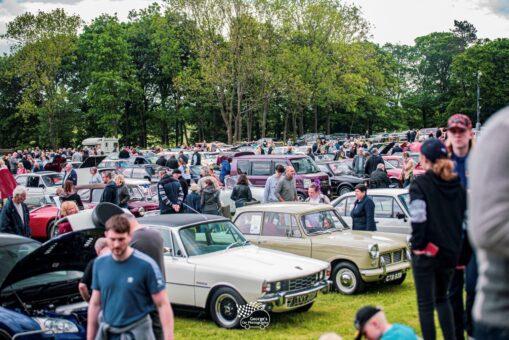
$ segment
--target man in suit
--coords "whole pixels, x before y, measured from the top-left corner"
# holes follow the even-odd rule
[[[12,197],[9,197],[2,210],[0,221],[0,232],[15,234],[22,236],[29,237],[31,236],[31,231],[29,227],[29,211],[27,206],[24,202],[26,199],[27,192],[25,187],[21,186],[18,186],[14,189]]]
[[[68,181],[72,181],[75,186],[77,185],[77,174],[70,163],[67,163],[65,167],[65,172],[64,177],[62,183],[62,187],[64,187],[65,181],[70,180]]]

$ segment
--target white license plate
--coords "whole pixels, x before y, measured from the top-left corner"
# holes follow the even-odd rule
[[[389,274],[385,277],[384,282],[388,282],[393,281],[399,279],[403,276],[403,272],[397,272]]]
[[[287,302],[287,306],[290,307],[295,307],[307,304],[308,303],[315,299],[317,295],[317,292],[314,292],[306,294],[297,296],[288,299]]]

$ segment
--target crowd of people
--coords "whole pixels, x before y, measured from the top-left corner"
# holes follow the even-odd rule
[[[509,159],[504,153],[494,161],[494,153],[507,138],[509,123],[509,108],[493,116],[486,126],[484,136],[474,145],[471,119],[463,114],[452,115],[447,122],[447,137],[442,130],[424,140],[420,146],[420,163],[426,173],[414,178],[411,170],[416,166],[408,153],[403,153],[403,177],[410,194],[412,269],[414,278],[420,327],[424,339],[436,339],[434,311],[438,312],[438,320],[444,338],[460,340],[466,337],[480,339],[509,339],[507,323],[509,312],[509,289],[506,284],[509,277],[509,219],[507,215],[508,183],[505,175]],[[155,334],[155,338],[171,338],[173,333],[173,316],[164,289],[161,236],[140,228],[133,216],[126,214],[111,218],[106,224],[106,239],[95,245],[97,253],[102,255],[88,268],[80,286],[83,299],[90,301],[88,333],[91,340],[95,334],[123,333],[127,324],[132,333]],[[202,166],[199,180],[194,181],[184,176],[188,164],[201,166],[201,155],[197,147],[189,160],[184,154],[163,161],[172,171],[160,170],[157,190],[161,214],[200,213],[217,215],[221,213],[220,190],[230,169],[228,158],[220,158],[221,172],[218,177],[210,167]],[[383,160],[376,150],[368,155],[363,151],[369,147],[364,140],[351,141],[342,145],[323,144],[319,139],[310,149],[310,155],[335,150],[339,157],[353,157],[353,170],[360,175],[367,174],[384,182]],[[380,307],[367,306],[358,311],[355,322],[360,338],[375,339],[416,339],[416,333],[406,325],[390,324]],[[26,188],[17,187],[2,209],[0,231],[30,237],[29,214],[25,204]],[[278,165],[273,175],[265,182],[264,203],[298,201],[294,167]],[[374,203],[365,184],[355,186],[355,203],[351,212],[354,230],[377,231],[374,216]],[[59,194],[62,201],[61,216],[79,212],[83,205],[75,190],[76,176],[72,167],[66,165],[63,184]],[[106,186],[101,200],[125,207],[130,196],[123,176],[104,172],[101,179]],[[7,158],[10,169],[18,171],[19,165],[33,172],[35,164],[44,157],[44,152],[33,155],[29,152],[15,153]],[[253,200],[246,175],[239,175],[230,197],[239,208]],[[308,202],[330,204],[329,198],[321,193],[319,185],[313,184],[308,187]],[[116,283],[117,276],[126,278],[127,282],[143,272],[142,288]],[[69,226],[62,225],[61,233],[69,232]],[[408,138],[410,142],[416,138],[410,130]],[[91,181],[98,181],[96,172]],[[124,149],[130,155],[134,149]],[[121,267],[127,260],[130,266]]]

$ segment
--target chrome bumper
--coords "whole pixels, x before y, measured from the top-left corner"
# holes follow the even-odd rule
[[[381,258],[381,267],[374,269],[361,269],[360,272],[363,281],[368,282],[376,282],[381,281],[389,274],[394,272],[401,271],[405,272],[410,269],[411,266],[409,261],[405,261],[398,263],[389,265],[391,267],[387,267]]]
[[[298,296],[304,295],[320,291],[323,293],[329,292],[331,287],[332,281],[328,280],[324,280],[319,282],[312,287],[307,289],[295,292],[280,292],[268,295],[257,299],[257,302],[261,303],[265,305],[270,306],[269,309],[276,307],[282,307],[280,309],[294,309],[286,307],[288,299]],[[296,308],[301,306],[297,306]]]

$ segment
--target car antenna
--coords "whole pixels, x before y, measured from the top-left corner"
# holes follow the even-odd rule
[[[209,220],[209,218],[207,218],[207,216],[201,213],[190,206],[183,202],[182,204],[193,211],[194,212],[198,214],[204,218],[205,220]]]

